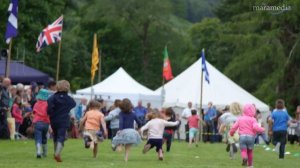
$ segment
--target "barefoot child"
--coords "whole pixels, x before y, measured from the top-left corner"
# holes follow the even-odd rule
[[[140,127],[142,123],[133,112],[133,107],[131,102],[129,99],[125,98],[126,99],[123,99],[120,105],[121,112],[119,114],[119,130],[114,138],[113,137],[112,144],[112,149],[115,151],[118,146],[123,145],[125,146],[125,155],[124,159],[126,163],[127,162],[131,146],[136,145],[141,143],[141,139],[139,134],[134,128],[134,121],[136,122],[139,128],[141,128]]]
[[[192,111],[191,109],[192,116],[188,117],[189,133],[189,146],[193,145],[192,144],[193,139],[196,145],[197,148],[198,146],[198,140],[197,136],[199,132],[199,115],[198,117],[197,112],[194,108]]]
[[[90,147],[93,151],[93,157],[96,158],[98,149],[98,136],[96,135],[99,130],[101,125],[102,127],[106,136],[107,134],[106,124],[104,120],[104,116],[99,110],[101,107],[101,103],[95,100],[91,100],[88,106],[89,106],[89,108],[87,112],[85,114],[80,123],[85,125],[84,128],[85,128],[84,135],[88,135],[90,137],[91,141],[92,142],[88,142]]]
[[[179,124],[179,121],[173,122],[169,122],[165,120],[158,118],[159,116],[159,114],[152,112],[147,115],[149,120],[146,125],[144,125],[141,129],[141,133],[143,136],[143,132],[146,130],[148,130],[148,140],[145,146],[144,145],[143,153],[145,153],[151,149],[151,148],[156,147],[156,151],[158,154],[158,156],[159,160],[163,160],[163,153],[162,148],[163,138],[164,128],[167,126],[175,126]]]
[[[36,96],[37,100],[33,108],[33,118],[34,130],[34,134],[36,149],[36,156],[37,158],[46,157],[47,155],[47,135],[49,128],[50,121],[47,112],[47,106],[48,108],[47,100],[49,96],[48,90],[42,89],[38,92],[38,95]]]
[[[253,152],[255,137],[257,132],[263,132],[265,128],[259,127],[259,126],[255,118],[254,117],[256,112],[256,108],[251,104],[245,104],[243,108],[243,116],[240,117],[235,123],[230,130],[230,136],[233,136],[236,130],[239,129],[238,132],[240,136],[240,145],[241,155],[243,160],[242,164],[243,166],[247,166],[247,162],[249,167],[253,166],[252,162],[253,160]]]

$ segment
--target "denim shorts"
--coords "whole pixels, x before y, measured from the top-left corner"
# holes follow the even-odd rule
[[[189,131],[189,137],[192,138],[196,137],[196,136],[198,133],[198,129],[196,128],[190,128]]]
[[[239,143],[240,145],[240,149],[253,149],[254,147],[255,136],[249,135],[240,135]]]

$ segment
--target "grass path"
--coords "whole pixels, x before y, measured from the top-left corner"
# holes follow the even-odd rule
[[[227,153],[225,151],[225,144],[205,144],[201,143],[198,148],[194,147],[188,148],[186,142],[174,142],[170,153],[165,153],[164,161],[158,161],[154,150],[150,150],[146,155],[142,154],[142,150],[143,144],[136,147],[133,147],[127,163],[123,162],[123,152],[112,152],[110,145],[110,141],[107,140],[100,144],[98,158],[92,158],[92,150],[84,149],[82,140],[67,140],[62,155],[63,163],[56,163],[53,159],[53,142],[49,142],[49,148],[48,157],[40,160],[35,158],[35,154],[34,141],[30,140],[26,141],[2,141],[0,143],[0,168],[95,168],[121,168],[125,167],[132,168],[200,168],[229,168],[242,167],[239,153],[235,160],[230,160]],[[283,167],[294,168],[300,167],[300,157],[294,156],[295,153],[300,153],[300,147],[296,145],[292,146],[287,144],[287,151],[291,152],[291,155],[286,155],[285,160],[279,160],[277,153],[270,151],[265,151],[262,146],[256,146],[254,153],[254,167],[261,168],[285,168]]]

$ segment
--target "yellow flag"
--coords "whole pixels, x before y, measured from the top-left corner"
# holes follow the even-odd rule
[[[97,43],[97,36],[98,35],[94,34],[93,47],[92,56],[91,71],[91,79],[93,82],[95,75],[95,73],[98,69],[99,57]]]

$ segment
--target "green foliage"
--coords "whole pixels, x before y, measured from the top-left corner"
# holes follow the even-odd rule
[[[283,2],[275,1],[271,1],[223,0],[216,9],[216,13],[219,19],[207,19],[193,26],[190,33],[194,44],[202,46],[208,50],[207,59],[224,72],[228,76],[243,87],[271,105],[273,105],[277,98],[282,98],[286,100],[289,111],[292,112],[300,102],[299,97],[299,78],[297,74],[299,71],[299,25],[299,12],[296,10],[300,5],[299,1],[292,0]],[[292,11],[255,11],[252,6],[257,5],[283,6],[283,4],[292,6]]]
[[[167,44],[174,76],[178,74],[199,58],[199,53],[202,48],[206,49],[207,60],[248,91],[272,106],[277,98],[285,98],[289,111],[293,111],[296,105],[300,104],[300,72],[300,31],[300,13],[296,10],[300,8],[300,1],[296,0],[277,1],[271,0],[171,0],[82,0],[45,0],[38,3],[33,0],[26,1],[19,1],[19,36],[13,40],[12,59],[22,59],[25,55],[25,63],[41,70],[54,77],[56,72],[57,50],[57,44],[44,48],[40,53],[36,53],[35,46],[38,35],[46,25],[51,23],[62,14],[64,14],[64,25],[62,43],[61,66],[60,80],[64,78],[70,80],[73,90],[90,86],[90,70],[93,34],[97,32],[101,59],[101,78],[104,79],[122,66],[131,75],[140,82],[153,90],[161,85],[163,60],[162,55],[163,48]],[[4,39],[4,35],[7,19],[6,14],[8,1],[4,1],[0,6],[0,16],[6,16],[0,18],[0,39],[0,48],[7,48]],[[254,6],[292,6],[290,11],[263,11],[255,10]],[[95,82],[99,81],[96,76]]]

